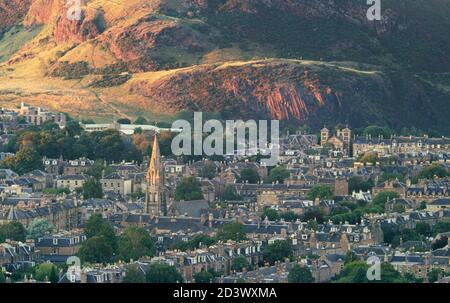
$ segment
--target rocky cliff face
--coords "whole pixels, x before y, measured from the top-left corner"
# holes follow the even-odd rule
[[[125,108],[135,106],[127,96],[113,96],[114,89],[124,90],[139,101],[139,110],[172,113],[185,109],[223,112],[231,114],[234,118],[260,116],[321,126],[325,121],[346,123],[361,126],[365,123],[385,123],[395,126],[421,124],[415,120],[422,118],[424,129],[442,119],[443,114],[450,114],[445,107],[449,94],[450,81],[446,75],[450,70],[450,2],[445,0],[383,0],[382,22],[371,22],[366,19],[367,6],[365,1],[343,0],[179,0],[137,0],[127,1],[83,0],[81,19],[73,21],[66,18],[65,0],[0,0],[0,32],[14,24],[21,25],[27,30],[42,26],[41,34],[27,43],[6,61],[9,71],[5,71],[5,77],[14,77],[13,72],[18,64],[24,69],[29,61],[31,67],[40,69],[35,73],[68,79],[79,79],[83,85],[102,85],[95,93],[104,93]],[[0,34],[0,53],[3,41]]]
[[[11,0],[7,1],[0,1],[0,34],[6,29],[10,26],[17,23],[21,21],[27,13],[30,7],[32,0]]]
[[[101,12],[92,9],[82,8],[80,16],[80,20],[69,20],[64,14],[64,10],[57,16],[54,32],[54,37],[57,43],[71,42],[80,43],[85,41],[89,39],[93,39],[103,32],[105,26],[103,16]]]

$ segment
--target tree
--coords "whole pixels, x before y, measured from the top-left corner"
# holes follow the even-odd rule
[[[287,179],[290,175],[289,171],[283,166],[278,166],[272,169],[271,168],[267,181],[270,183],[276,182],[283,183],[285,179]]]
[[[6,278],[1,268],[0,269],[0,284],[5,283],[6,283]]]
[[[67,122],[65,127],[64,129],[66,133],[67,136],[73,137],[81,134],[83,130],[79,123],[76,121],[70,121],[68,122]]]
[[[58,283],[59,279],[57,266],[51,263],[42,263],[38,265],[37,266],[35,270],[35,279],[38,281],[48,281],[52,283]]]
[[[178,201],[182,200],[186,201],[193,200],[198,200],[203,199],[203,195],[200,182],[195,178],[193,177],[185,177],[177,187],[175,193],[175,200],[179,200]]]
[[[434,225],[433,230],[433,235],[438,235],[436,234],[450,232],[450,222],[444,221],[439,221]]]
[[[323,223],[324,211],[321,207],[310,207],[303,215],[302,213],[301,220],[304,221],[308,222],[311,221],[315,221],[320,224]]]
[[[367,270],[369,269],[369,265],[366,263],[361,261],[357,261],[355,262],[351,262],[345,265],[337,281],[339,283],[366,283],[370,281],[367,278]]]
[[[239,197],[235,189],[232,185],[226,185],[220,194],[220,199],[224,201],[234,201],[239,199]]]
[[[82,189],[82,191],[84,199],[99,198],[103,198],[103,193],[102,186],[100,181],[94,178],[90,178],[83,184]]]
[[[332,190],[330,186],[324,185],[319,185],[321,184],[317,185],[314,185],[309,192],[308,191],[307,198],[310,200],[315,200],[316,198],[323,199],[334,199],[334,195]]]
[[[98,180],[100,180],[101,179],[103,174],[106,175],[107,175],[113,172],[113,170],[109,167],[107,166],[106,162],[102,159],[98,159],[94,161],[94,163],[89,169],[86,173],[88,175]]]
[[[442,237],[436,240],[432,243],[432,249],[434,250],[439,249],[445,247],[448,243],[448,237],[444,236],[442,236]]]
[[[292,211],[288,211],[283,213],[282,212],[281,217],[282,219],[288,222],[292,222],[296,221],[299,217]]]
[[[166,265],[168,264],[162,264],[156,263],[149,266],[149,268],[146,273],[146,281],[149,283],[178,283],[183,281],[181,274],[176,270],[174,266]]]
[[[433,269],[427,274],[428,280],[429,283],[433,283],[437,281],[442,275],[443,273],[442,269],[436,268],[434,269]]]
[[[134,123],[134,124],[139,125],[146,125],[148,122],[144,117],[140,116],[138,117],[137,117]]]
[[[431,236],[431,234],[432,234],[430,225],[424,222],[417,222],[415,228],[416,233],[417,233],[420,235],[427,237]]]
[[[136,227],[128,227],[121,236],[118,243],[118,255],[120,259],[129,262],[131,259],[136,260],[143,256],[147,256],[151,257],[155,254],[156,250],[154,246],[154,242],[147,231],[145,229]]]
[[[92,263],[108,263],[111,261],[113,254],[113,250],[108,240],[103,236],[95,236],[88,239],[83,243],[78,252],[78,255],[83,262]]]
[[[202,271],[194,275],[195,283],[211,283],[214,277],[214,275],[208,271]]]
[[[125,276],[122,282],[125,283],[146,283],[146,278],[145,274],[137,264],[132,264],[127,266],[125,272]]]
[[[52,232],[54,227],[47,220],[43,219],[36,219],[31,222],[31,223],[27,229],[27,238],[36,240],[39,238],[44,236],[44,235]]]
[[[302,267],[296,263],[289,273],[288,278],[288,282],[291,283],[312,283],[315,281],[309,269],[305,267]]]
[[[363,135],[369,135],[375,138],[382,136],[385,138],[389,138],[391,136],[392,132],[392,131],[390,128],[386,127],[382,127],[374,125],[369,125],[371,126],[366,127],[363,132]]]
[[[200,171],[199,175],[204,178],[211,179],[213,179],[216,175],[216,167],[213,161],[208,161],[204,163],[204,165]]]
[[[260,180],[260,178],[258,172],[254,169],[250,168],[246,168],[248,169],[242,169],[240,172],[240,177],[238,178],[238,182],[243,183],[247,182],[251,184],[255,184],[259,182]]]
[[[239,242],[247,239],[246,233],[245,233],[243,224],[236,222],[235,223],[227,224],[222,227],[217,233],[217,236],[216,236],[218,240],[226,241],[231,240]]]
[[[262,213],[262,218],[263,220],[267,217],[269,221],[277,221],[281,218],[280,217],[277,211],[278,210],[273,209],[269,207],[267,207],[266,209],[265,207],[263,214]]]
[[[116,250],[117,245],[117,241],[114,230],[112,226],[109,221],[103,218],[101,214],[95,214],[90,217],[86,223],[85,232],[87,238],[91,238],[96,236],[100,236],[104,237],[114,251]]]
[[[278,240],[273,243],[274,244],[269,244],[264,253],[264,260],[266,260],[272,264],[276,262],[277,261],[285,261],[286,258],[290,258],[293,256],[293,252],[291,244],[287,241],[283,240]]]
[[[360,260],[359,259],[354,251],[348,251],[346,254],[344,263],[347,264],[353,262]]]
[[[196,236],[192,239],[188,241],[178,241],[172,245],[171,249],[175,249],[183,251],[199,249],[202,246],[209,246],[213,245],[217,243],[217,239],[216,238],[207,236],[207,235],[202,234]]]
[[[117,122],[117,123],[122,124],[130,125],[131,123],[130,119],[126,118],[120,118],[122,119],[118,119]]]
[[[0,226],[0,237],[1,243],[8,239],[16,241],[25,241],[26,237],[26,230],[20,222],[14,221],[7,224],[3,225]]]
[[[22,146],[16,155],[11,157],[7,157],[3,162],[6,167],[11,169],[19,174],[24,174],[36,169],[40,169],[42,167],[42,163],[41,158],[39,154],[36,149],[30,146]]]
[[[417,177],[419,179],[432,179],[436,176],[440,178],[447,177],[448,173],[444,166],[439,164],[433,164],[433,165],[423,168],[420,172]]]
[[[372,179],[365,181],[360,177],[356,176],[354,176],[349,178],[349,192],[352,193],[353,191],[358,192],[361,190],[362,191],[366,192],[372,188],[373,187],[373,183]]]
[[[147,153],[147,150],[148,152],[150,148],[150,144],[146,136],[142,131],[142,129],[140,129],[141,131],[139,132],[139,129],[136,129],[134,134],[132,136],[132,142],[136,149],[142,153]]]
[[[397,192],[387,191],[383,191],[376,195],[372,203],[372,210],[373,212],[384,213],[385,207],[385,203],[389,200],[391,200],[395,198],[400,198],[400,196]]]
[[[241,256],[234,258],[232,264],[231,269],[234,270],[238,272],[242,272],[244,268],[249,269],[250,265],[250,264],[245,256]]]

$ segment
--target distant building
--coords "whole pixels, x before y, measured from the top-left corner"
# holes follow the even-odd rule
[[[158,136],[154,136],[152,155],[150,161],[150,165],[147,173],[146,180],[146,189],[145,212],[149,214],[153,214],[159,216],[167,213],[166,189],[165,188],[165,173],[160,153],[159,144],[157,137]]]
[[[351,139],[352,141],[351,132],[350,128],[338,129],[335,135],[332,135],[327,128],[323,128],[320,133],[321,143],[320,141],[321,146],[332,145],[334,149],[339,151],[348,156],[350,155],[351,147]]]
[[[57,123],[60,127],[64,127],[66,124],[66,115],[62,113],[52,113],[45,110],[39,107],[30,106],[22,102],[19,110],[18,111],[19,116],[24,117],[27,123],[31,125],[40,126],[48,122],[52,122]]]

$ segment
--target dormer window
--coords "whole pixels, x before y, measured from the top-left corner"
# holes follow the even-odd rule
[[[53,238],[53,245],[58,245],[58,239],[57,238]]]

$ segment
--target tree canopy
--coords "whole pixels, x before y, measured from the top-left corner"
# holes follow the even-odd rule
[[[296,263],[289,273],[288,278],[288,282],[291,283],[313,283],[314,279],[312,275],[310,270],[306,267],[303,267],[297,264]]]
[[[136,260],[143,256],[148,256],[150,257],[154,255],[156,251],[153,240],[145,229],[137,227],[128,227],[120,237],[118,243],[118,255],[119,259],[129,262],[131,259]]]
[[[176,188],[175,195],[175,200],[179,200],[178,201],[182,200],[186,201],[193,200],[198,200],[203,199],[203,194],[201,190],[201,185],[199,181],[195,178],[193,177],[184,177],[180,183]]]
[[[146,281],[149,283],[176,283],[183,282],[183,279],[180,273],[172,266],[165,264],[156,263],[149,266],[149,268],[146,273]]]

